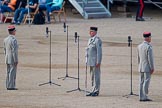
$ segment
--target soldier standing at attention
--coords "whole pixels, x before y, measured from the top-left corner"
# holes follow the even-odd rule
[[[145,5],[144,2],[144,0],[138,0],[138,6],[136,14],[136,21],[145,21],[143,17],[143,13]]]
[[[85,96],[97,96],[99,95],[100,85],[100,67],[102,59],[102,43],[101,39],[97,36],[97,27],[90,27],[90,33],[89,31],[90,37],[90,38],[88,42],[88,45],[86,51],[87,55],[86,53],[86,60],[87,66],[90,66],[90,70],[92,85],[92,89],[90,93]]]
[[[151,78],[151,74],[153,74],[154,70],[154,64],[153,55],[152,46],[150,45],[151,39],[151,33],[149,32],[145,32],[143,33],[144,41],[139,45],[138,46],[138,63],[139,67],[138,70],[140,73],[140,81],[139,100],[142,101],[152,101],[152,100],[148,98],[148,90]]]
[[[11,25],[9,25],[8,28],[9,35],[4,40],[4,48],[5,58],[5,62],[7,66],[7,71],[6,86],[7,90],[18,90],[14,87],[16,87],[16,83],[15,85],[16,81],[15,82],[16,78],[16,74],[18,61],[18,44],[16,38],[15,39],[16,30],[15,26]]]

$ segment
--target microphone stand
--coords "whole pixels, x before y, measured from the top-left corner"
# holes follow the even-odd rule
[[[137,96],[139,95],[133,93],[132,86],[132,74],[133,76],[132,72],[132,41],[131,36],[128,36],[128,47],[130,47],[131,48],[130,53],[130,69],[131,73],[130,77],[131,75],[130,80],[130,91],[131,89],[130,94],[124,96],[124,97],[128,97],[127,98],[132,95]]]
[[[85,78],[85,95],[87,95],[87,91],[88,93],[87,88],[87,61],[86,64],[86,68],[85,75],[86,73]]]
[[[75,91],[79,90],[77,91],[84,91],[85,93],[85,90],[80,89],[79,82],[80,79],[79,74],[79,35],[78,37],[77,32],[75,32],[75,43],[77,38],[78,40],[77,39],[78,43],[78,79],[77,77],[78,81],[78,87],[75,89],[68,91],[67,92],[67,93]]]
[[[64,26],[64,32],[67,32],[67,42],[66,55],[66,73],[64,77],[60,77],[57,79],[61,79],[65,80],[66,78],[70,78],[77,79],[77,78],[69,76],[68,73],[68,24],[67,26],[65,22],[63,28]]]
[[[52,85],[53,84],[58,86],[62,86],[61,85],[54,83],[51,81],[51,31],[48,31],[48,26],[46,29],[47,36],[48,38],[48,32],[50,33],[50,46],[49,50],[50,48],[49,53],[49,81],[44,83],[38,85],[40,86],[48,84]]]

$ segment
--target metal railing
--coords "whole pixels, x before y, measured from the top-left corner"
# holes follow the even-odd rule
[[[110,3],[113,4],[113,0],[107,0],[107,8],[110,12]]]
[[[84,18],[85,16],[85,6],[88,4],[88,0],[82,0],[83,13]]]
[[[149,0],[144,0],[144,3],[151,4],[152,4],[161,9],[162,9],[162,5],[161,7],[162,3],[162,2],[155,1]],[[124,3],[125,6],[127,3],[128,2],[133,2],[137,3],[139,1],[137,0],[113,0],[115,1],[119,1]]]

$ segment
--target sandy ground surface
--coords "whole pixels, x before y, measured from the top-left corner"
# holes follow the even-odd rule
[[[67,23],[69,27],[69,66],[68,70],[69,76],[77,77],[77,60],[77,43],[74,42],[74,32],[77,32],[80,37],[80,83],[79,88],[85,91],[85,49],[89,35],[89,26],[97,26],[99,29],[98,34],[103,41],[103,57],[101,69],[102,69],[101,82],[101,87],[100,96],[96,97],[86,97],[84,92],[78,90],[67,94],[66,91],[76,89],[78,88],[77,80],[68,78],[61,80],[57,77],[64,77],[66,70],[66,34],[63,30],[63,23],[56,22],[51,24],[41,25],[30,25],[32,26],[24,25],[16,26],[17,30],[16,36],[19,43],[19,62],[16,81],[18,90],[14,91],[7,91],[5,87],[6,71],[6,65],[4,64],[3,43],[3,39],[8,35],[6,29],[9,24],[0,24],[0,108],[162,108],[162,61],[162,31],[161,33],[162,25],[162,14],[160,10],[148,10],[145,14],[146,17],[150,17],[153,19],[147,18],[145,22],[136,22],[134,18],[126,18],[124,14],[113,12],[113,17],[104,19],[95,19],[85,20],[78,14],[67,13]],[[142,34],[145,31],[152,31],[152,44],[154,49],[155,65],[155,72],[152,77],[149,91],[149,95],[153,102],[139,102],[138,96],[134,96],[138,94],[138,81],[139,75],[137,71],[137,45],[143,41]],[[52,82],[59,84],[62,86],[50,85],[49,84],[42,86],[38,85],[49,81],[49,38],[45,38],[45,29],[47,26],[51,30],[52,42]],[[133,95],[130,95],[130,47],[127,46],[127,40],[128,36],[132,36],[133,42]],[[88,73],[88,91],[90,88],[90,77]],[[131,15],[135,15],[134,11]],[[126,94],[130,97],[125,97]]]

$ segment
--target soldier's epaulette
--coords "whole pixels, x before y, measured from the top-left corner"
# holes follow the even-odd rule
[[[101,40],[100,37],[96,37],[97,40]]]
[[[101,39],[98,37],[96,37],[96,39]]]
[[[16,38],[12,37],[13,40]]]
[[[12,36],[11,35],[11,39],[15,40],[16,39]]]

